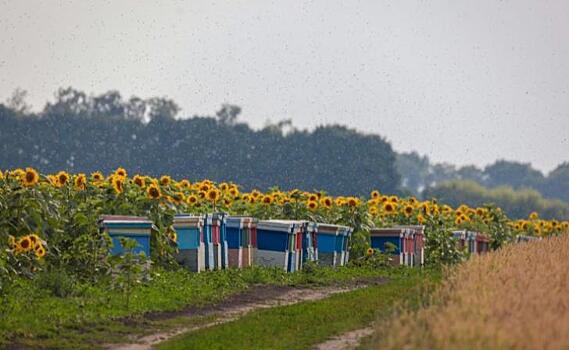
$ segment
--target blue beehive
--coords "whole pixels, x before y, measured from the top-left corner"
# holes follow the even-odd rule
[[[129,216],[108,215],[100,217],[99,222],[100,231],[108,233],[112,241],[112,245],[110,253],[114,255],[120,255],[124,253],[124,250],[120,242],[120,237],[134,239],[138,244],[134,251],[137,254],[141,252],[150,258],[150,242],[151,232],[153,228],[153,223],[145,217]]]
[[[199,272],[205,270],[205,248],[203,236],[203,224],[204,220],[202,216],[197,215],[184,215],[183,214],[174,216],[173,227],[177,234],[178,239],[177,241],[179,252],[177,258],[178,262],[186,267],[190,270],[195,272]]]
[[[278,220],[266,220],[260,221],[257,225],[257,251],[255,255],[255,264],[262,266],[267,266],[271,267],[275,266],[283,268],[286,272],[293,272],[301,268],[302,234],[306,222],[302,221]]]
[[[331,266],[342,266],[346,265],[349,259],[349,240],[353,230],[350,228],[345,226],[317,223],[318,259],[320,265]]]
[[[228,253],[228,265],[231,267],[235,267],[239,268],[251,266],[253,262],[253,258],[256,247],[256,232],[258,219],[246,216],[228,216],[226,219],[225,227],[227,239]]]
[[[393,254],[399,258],[392,261],[395,265],[402,265],[413,266],[415,259],[414,253],[415,249],[414,234],[413,230],[402,227],[396,227],[394,228],[374,228],[370,230],[371,246],[373,248],[385,252],[386,248],[386,243],[390,243],[394,244],[396,248]]]

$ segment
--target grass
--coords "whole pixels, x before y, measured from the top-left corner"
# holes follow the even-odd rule
[[[210,328],[188,333],[174,338],[158,346],[160,350],[173,349],[306,349],[331,337],[352,330],[367,326],[379,317],[385,317],[390,314],[393,306],[404,301],[415,299],[421,291],[417,286],[434,279],[435,274],[409,270],[392,276],[388,283],[341,294],[337,294],[323,300],[296,304],[251,312],[238,320]]]
[[[540,241],[515,245],[511,245],[482,257],[476,257],[452,270],[429,304],[415,312],[403,312],[397,317],[378,326],[374,341],[369,348],[402,349],[567,349],[569,341],[569,262],[566,255],[569,250],[569,234]]]
[[[151,282],[137,286],[133,291],[129,309],[125,308],[125,297],[119,292],[111,290],[108,282],[102,281],[94,285],[84,284],[76,284],[67,297],[57,297],[51,289],[38,286],[37,281],[20,279],[10,289],[3,303],[0,319],[0,348],[15,342],[26,347],[69,349],[92,348],[101,345],[101,340],[112,342],[123,340],[126,334],[140,334],[193,321],[184,318],[177,320],[148,322],[142,315],[149,312],[176,311],[187,307],[217,303],[231,295],[258,284],[287,285],[323,285],[335,283],[348,283],[353,280],[378,277],[386,274],[385,270],[362,268],[314,268],[307,272],[288,274],[280,270],[255,267],[242,270],[217,271],[198,274],[183,271],[155,272]]]

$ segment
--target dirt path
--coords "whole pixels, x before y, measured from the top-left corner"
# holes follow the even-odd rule
[[[356,348],[358,346],[361,339],[374,333],[372,327],[368,327],[366,328],[360,329],[348,332],[335,337],[317,345],[312,349],[317,350],[348,350]]]
[[[377,280],[357,282],[349,286],[334,286],[315,288],[299,288],[283,286],[260,286],[254,287],[244,292],[230,297],[225,301],[217,305],[202,307],[195,307],[177,312],[147,314],[147,319],[162,320],[182,316],[197,316],[220,315],[215,321],[202,325],[190,327],[182,327],[169,331],[157,333],[133,339],[131,343],[119,344],[109,344],[106,348],[110,350],[146,350],[177,335],[226,323],[237,319],[254,310],[295,304],[300,302],[320,300],[337,293],[347,292],[372,285],[385,283],[386,279],[382,278]]]

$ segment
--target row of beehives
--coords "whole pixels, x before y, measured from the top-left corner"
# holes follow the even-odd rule
[[[213,270],[233,267],[240,268],[253,265],[279,267],[290,272],[301,269],[306,261],[317,261],[320,265],[335,266],[345,266],[349,258],[348,250],[352,229],[345,226],[325,224],[299,220],[258,220],[252,217],[240,216],[231,216],[219,213],[200,215],[175,215],[173,228],[177,236],[178,262],[193,271]],[[121,254],[123,250],[118,238],[125,237],[134,239],[139,243],[135,253],[143,252],[150,257],[150,239],[153,223],[145,218],[125,216],[103,216],[100,222],[101,229],[107,232],[113,241],[112,254]]]
[[[178,262],[193,271],[213,270],[231,267],[240,268],[255,265],[280,267],[289,272],[300,270],[306,261],[317,261],[319,265],[332,266],[345,266],[349,258],[349,245],[352,229],[345,226],[317,223],[300,220],[258,220],[252,217],[242,216],[231,216],[219,213],[200,215],[176,215],[172,226],[177,235],[178,255]],[[422,266],[425,261],[425,245],[424,226],[397,226],[390,228],[374,228],[370,229],[371,247],[386,252],[391,244],[391,251],[394,256],[393,263],[397,265]],[[100,222],[101,228],[109,234],[113,241],[112,254],[122,254],[119,237],[133,238],[139,243],[135,252],[143,252],[150,257],[150,237],[153,224],[147,218],[127,216],[103,216]],[[486,234],[470,231],[454,231],[453,235],[459,247],[473,254],[482,254],[489,250],[489,238]],[[536,237],[517,237],[517,241],[529,241]]]

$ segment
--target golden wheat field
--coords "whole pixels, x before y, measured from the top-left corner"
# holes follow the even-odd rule
[[[385,349],[569,349],[569,289],[568,285],[569,269],[569,234],[530,243],[511,245],[481,257],[474,257],[451,271],[428,305],[415,312],[404,312],[387,323],[378,325],[374,339],[374,347]]]

